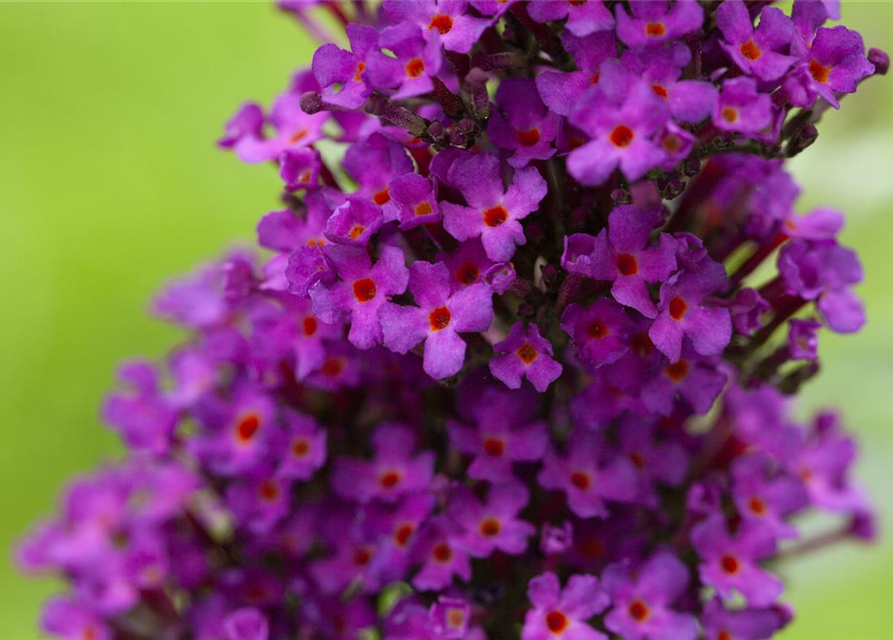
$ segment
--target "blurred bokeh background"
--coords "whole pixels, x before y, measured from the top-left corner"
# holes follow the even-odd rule
[[[0,640],[36,640],[39,603],[57,585],[19,577],[11,560],[11,547],[34,519],[49,512],[65,479],[116,456],[119,447],[97,418],[102,396],[112,383],[115,366],[123,358],[136,355],[161,356],[178,335],[146,313],[148,299],[163,281],[237,241],[252,239],[255,220],[275,206],[279,179],[268,167],[248,167],[213,147],[224,121],[243,99],[268,100],[285,86],[291,70],[309,61],[314,45],[291,20],[267,2],[4,2],[0,2],[0,401]],[[868,276],[860,291],[867,302],[870,323],[858,336],[823,335],[821,351],[826,371],[805,390],[802,412],[835,403],[845,410],[848,423],[861,437],[864,458],[858,472],[880,509],[882,538],[876,546],[843,545],[785,567],[790,599],[799,615],[783,640],[885,640],[893,638],[893,621],[887,608],[893,585],[893,538],[884,534],[893,519],[893,305],[893,77],[870,81],[822,123],[819,142],[792,165],[805,190],[799,206],[804,211],[820,203],[845,209],[850,218],[843,240],[861,251]],[[868,45],[893,50],[893,2],[844,2],[844,21],[862,32]]]

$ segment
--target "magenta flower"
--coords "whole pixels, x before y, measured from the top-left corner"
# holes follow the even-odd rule
[[[567,162],[568,171],[580,183],[589,186],[597,186],[605,182],[613,171],[619,168],[630,182],[637,180],[663,160],[665,154],[654,138],[670,117],[668,106],[643,79],[636,77],[618,63],[609,62],[602,65],[600,82],[582,97],[569,119],[570,123],[582,130],[592,139],[584,145],[570,153]]]
[[[433,89],[432,77],[439,73],[443,59],[438,38],[426,39],[422,28],[411,22],[407,21],[382,29],[379,38],[379,46],[394,53],[394,57],[379,51],[372,52],[367,59],[367,67],[366,72],[371,83],[376,89],[392,89],[391,97],[398,99],[412,98],[429,92]]]
[[[561,456],[553,451],[547,453],[542,470],[537,477],[538,483],[547,489],[560,490],[566,494],[570,509],[581,518],[606,517],[608,512],[605,501],[630,502],[636,498],[636,472],[633,464],[628,458],[612,458],[603,438],[593,432],[578,429],[573,432],[569,443],[566,456]]]
[[[517,169],[524,167],[533,160],[546,160],[554,155],[555,149],[552,144],[556,137],[558,130],[559,119],[557,114],[551,112],[538,98],[536,85],[532,79],[513,78],[501,83],[496,98],[499,109],[493,111],[488,122],[488,135],[495,146],[509,152],[508,164]]]
[[[701,27],[703,20],[703,11],[696,0],[675,0],[670,7],[666,0],[631,0],[629,3],[632,13],[631,17],[620,4],[615,9],[617,20],[617,37],[629,47],[638,47],[644,45],[660,44],[697,30]]]
[[[468,206],[463,206],[447,202],[441,202],[445,229],[459,241],[480,237],[488,258],[497,262],[510,260],[517,246],[527,243],[520,221],[536,210],[548,187],[536,168],[530,167],[517,170],[509,187],[504,188],[500,174],[500,162],[496,156],[487,154],[477,155],[468,154],[456,159],[449,172],[450,181],[464,196]]]
[[[376,499],[392,503],[406,495],[427,488],[433,476],[434,452],[424,451],[415,456],[416,438],[411,428],[401,425],[393,424],[378,427],[372,437],[372,444],[375,451],[374,460],[368,461],[356,458],[342,457],[336,459],[332,479],[333,488],[339,495],[363,503]]]
[[[465,532],[461,542],[464,549],[473,557],[481,558],[490,556],[496,550],[513,555],[523,553],[528,545],[528,538],[536,532],[536,527],[516,516],[529,502],[529,493],[525,486],[515,481],[507,484],[493,485],[489,490],[486,501],[480,502],[467,488],[461,487],[451,499],[447,511],[449,518]]]
[[[383,215],[380,207],[371,201],[361,198],[350,196],[343,204],[336,208],[327,221],[325,237],[333,242],[356,246],[364,246],[368,245],[370,238],[381,228]]]
[[[319,426],[313,418],[298,414],[293,414],[288,417],[287,437],[288,454],[278,466],[276,474],[280,477],[295,480],[307,480],[324,465],[327,457],[326,432],[321,430]]]
[[[594,368],[614,362],[623,356],[629,348],[628,343],[632,322],[620,306],[608,298],[600,298],[587,309],[575,304],[569,306],[562,315],[561,326],[568,333],[582,360]]]
[[[488,258],[479,237],[463,242],[452,254],[440,253],[435,258],[446,265],[450,274],[450,289],[455,291],[484,281],[483,276],[495,263]]]
[[[404,354],[424,340],[424,371],[434,378],[440,379],[455,375],[461,368],[465,358],[466,344],[458,334],[465,332],[481,332],[489,328],[493,318],[492,293],[489,287],[483,284],[472,285],[454,293],[450,292],[448,271],[445,265],[416,262],[410,268],[409,289],[419,306],[415,307],[391,305],[383,306],[379,314],[385,345],[391,350]]]
[[[714,598],[706,604],[702,619],[705,630],[705,640],[726,640],[730,638],[737,640],[763,640],[769,638],[786,623],[784,615],[776,609],[768,608],[752,608],[733,610],[726,609],[719,598]]]
[[[356,24],[348,24],[347,33],[352,51],[348,52],[339,48],[334,44],[325,44],[314,53],[312,65],[313,74],[321,87],[326,100],[332,103],[349,109],[362,106],[371,93],[372,87],[368,81],[367,68],[369,54],[378,50],[379,33],[373,28]]]
[[[697,353],[707,356],[719,354],[728,344],[731,338],[731,319],[728,309],[710,305],[707,299],[709,295],[722,292],[727,285],[725,270],[722,265],[706,258],[697,265],[697,270],[684,272],[674,281],[665,283],[660,291],[659,313],[648,333],[656,347],[668,357],[671,363],[679,362],[683,338],[687,336],[692,342],[692,346]]]
[[[494,345],[495,357],[490,360],[489,367],[491,373],[511,389],[517,389],[521,387],[522,378],[526,377],[538,392],[542,393],[561,375],[562,367],[552,356],[553,352],[551,343],[540,335],[538,327],[531,323],[525,332],[523,323],[519,322],[513,326],[504,340]]]
[[[467,601],[460,599],[440,596],[437,602],[432,605],[429,611],[429,619],[435,636],[447,640],[458,640],[467,636],[471,614],[471,606]]]
[[[545,422],[532,420],[530,396],[521,391],[509,392],[498,387],[488,386],[478,400],[465,412],[474,426],[469,426],[456,420],[448,420],[447,426],[451,443],[463,454],[475,456],[467,471],[470,477],[496,483],[505,483],[514,479],[513,470],[514,463],[537,461],[543,458],[548,440],[548,428]]]
[[[613,31],[606,30],[597,32],[581,37],[574,36],[569,30],[562,33],[562,43],[575,62],[579,70],[570,72],[561,72],[548,69],[536,77],[536,86],[540,96],[547,107],[556,114],[564,116],[570,115],[582,95],[600,80],[600,69],[603,61],[617,57],[617,42]]]
[[[566,19],[565,26],[573,35],[580,37],[585,36],[593,32],[610,29],[614,26],[614,18],[601,0],[589,0],[570,2],[555,2],[551,0],[532,0],[528,7],[529,16],[539,22],[555,21]]]
[[[314,313],[325,322],[334,323],[349,315],[350,327],[348,338],[353,345],[364,350],[382,342],[383,336],[378,314],[380,307],[391,305],[389,296],[401,294],[405,291],[410,274],[405,266],[403,253],[396,247],[384,247],[378,260],[373,266],[364,248],[347,247],[336,251],[334,247],[327,253],[331,258],[340,280],[329,284],[318,282],[310,290]]]
[[[841,25],[829,28],[819,28],[809,47],[804,47],[802,54],[804,82],[807,86],[807,91],[812,95],[818,94],[836,109],[840,106],[835,93],[854,93],[858,83],[875,72],[875,66],[865,57],[865,50],[861,35]],[[810,101],[800,106],[812,106]]]
[[[810,319],[793,319],[789,321],[789,328],[788,347],[789,355],[792,360],[807,360],[814,361],[818,359],[818,330],[823,326],[820,322]]]
[[[739,513],[744,521],[756,524],[779,538],[794,538],[798,536],[796,528],[791,524],[784,521],[785,517],[807,506],[809,501],[804,486],[800,480],[784,473],[769,474],[772,464],[768,457],[758,453],[739,458],[732,467],[732,476],[734,480],[733,497]]]
[[[712,117],[714,125],[721,130],[740,133],[750,137],[756,137],[772,127],[774,118],[774,113],[771,99],[769,95],[758,91],[756,82],[750,78],[741,77],[725,81],[719,97],[714,107]]]
[[[258,609],[252,607],[239,609],[228,614],[223,620],[223,627],[227,640],[267,640],[269,632],[269,627],[267,619]]]
[[[420,533],[421,541],[418,547],[418,557],[422,566],[412,580],[413,587],[423,591],[440,590],[450,585],[456,576],[465,581],[471,579],[471,565],[469,557],[462,544],[462,533],[442,516],[428,519],[425,529]]]
[[[759,607],[773,604],[784,590],[780,579],[758,566],[757,561],[773,554],[775,550],[775,539],[771,532],[748,523],[743,524],[738,534],[734,537],[729,534],[721,514],[715,514],[696,526],[691,535],[693,545],[702,559],[699,572],[704,583],[715,588],[723,599],[731,598],[734,590],[740,592],[751,606]]]
[[[570,271],[583,273],[595,279],[613,281],[611,295],[619,302],[638,311],[647,317],[656,317],[657,309],[649,294],[647,285],[667,281],[670,275],[676,268],[676,242],[667,234],[661,234],[657,247],[649,247],[650,233],[660,221],[660,211],[639,209],[632,206],[617,206],[610,214],[607,227],[594,239],[578,235],[568,237],[561,263]]]
[[[602,640],[607,637],[588,624],[586,620],[605,610],[610,601],[595,575],[577,574],[570,576],[563,590],[555,573],[547,572],[534,578],[529,582],[527,595],[534,608],[526,613],[521,636],[522,640],[552,640],[559,637],[575,640]]]
[[[382,6],[384,12],[392,23],[411,22],[425,30],[429,38],[440,44],[448,51],[459,53],[468,53],[486,28],[490,27],[491,21],[474,17],[466,14],[467,2],[451,0],[435,0],[431,2],[406,2],[402,0],[385,0]]]
[[[717,25],[724,36],[720,45],[742,71],[763,81],[775,81],[782,77],[796,59],[780,52],[789,48],[793,34],[793,23],[780,9],[773,7],[766,7],[761,10],[759,24],[754,30],[753,23],[743,0],[725,0],[718,8],[716,14]]]
[[[611,631],[631,640],[694,640],[698,633],[694,618],[690,615],[677,612],[670,607],[684,592],[689,582],[689,571],[678,558],[668,551],[659,551],[634,572],[623,564],[613,564],[604,570],[602,580],[614,606],[605,617],[605,625]]]
[[[643,403],[649,410],[662,415],[670,415],[680,398],[697,414],[703,414],[708,412],[727,383],[726,373],[716,368],[716,358],[701,356],[687,342],[677,361],[670,363],[665,361],[660,373],[643,384],[640,396]]]
[[[407,173],[392,180],[389,187],[389,195],[394,206],[392,210],[395,215],[401,229],[410,229],[423,224],[434,224],[440,222],[441,215],[437,199],[437,185],[430,180],[414,173]]]

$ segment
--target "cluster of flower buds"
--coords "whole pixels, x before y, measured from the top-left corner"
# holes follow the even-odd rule
[[[424,640],[520,638],[524,640],[757,640],[768,638],[793,618],[773,567],[784,559],[844,538],[872,538],[873,520],[866,499],[849,478],[856,448],[831,412],[799,425],[790,416],[791,397],[816,371],[819,328],[853,333],[865,320],[853,287],[863,276],[857,256],[835,239],[844,221],[836,210],[795,213],[798,190],[784,163],[816,140],[818,119],[868,76],[887,73],[888,58],[844,26],[824,26],[840,16],[835,1],[796,0],[789,15],[765,1],[435,0],[338,3],[282,1],[280,5],[324,38],[334,19],[343,23],[349,44],[324,43],[269,110],[247,103],[228,123],[219,145],[249,163],[273,163],[282,175],[284,208],[264,215],[257,228],[262,257],[238,250],[167,287],[156,300],[155,311],[192,332],[162,367],[143,361],[127,363],[103,413],[128,448],[125,461],[72,483],[55,518],[35,528],[19,551],[27,570],[62,574],[70,588],[45,606],[43,628],[67,640]],[[833,529],[802,537],[792,520],[810,509],[832,513]]]

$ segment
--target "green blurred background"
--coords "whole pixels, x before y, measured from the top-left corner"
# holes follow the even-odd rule
[[[266,167],[246,166],[213,147],[223,123],[243,99],[268,100],[286,85],[290,71],[309,60],[314,44],[268,2],[27,2],[0,2],[0,374],[0,640],[34,640],[39,603],[55,586],[16,575],[9,549],[34,519],[49,512],[64,480],[118,454],[115,439],[98,423],[97,410],[120,359],[135,355],[161,356],[177,337],[176,332],[147,316],[147,301],[159,284],[238,240],[251,240],[256,219],[276,205],[278,177]],[[893,412],[893,286],[893,178],[893,78],[872,80],[824,121],[818,143],[792,165],[804,188],[802,211],[821,203],[842,208],[850,215],[844,240],[861,250],[868,276],[860,291],[867,300],[870,323],[859,336],[823,336],[824,375],[806,390],[803,411],[828,404],[842,405],[852,428],[862,436],[864,458],[858,472],[881,509],[883,523],[893,523],[893,432],[887,427]],[[872,549],[848,544],[788,566],[789,597],[800,615],[783,640],[884,640],[893,638],[893,624],[887,606],[893,587],[893,541],[886,537]],[[893,4],[860,2],[844,5],[845,23],[863,32],[868,44],[893,50]]]

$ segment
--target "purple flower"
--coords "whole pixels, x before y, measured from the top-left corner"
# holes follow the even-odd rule
[[[742,288],[737,291],[729,306],[733,326],[737,332],[748,336],[762,327],[761,317],[772,308],[770,303],[763,298],[757,290],[750,288]]]
[[[569,577],[566,585],[563,590],[555,573],[547,572],[529,580],[527,595],[533,606],[526,614],[521,635],[522,640],[551,640],[560,637],[570,640],[601,640],[607,637],[588,624],[587,620],[606,609],[610,601],[595,575],[576,574]]]
[[[324,112],[311,115],[304,112],[300,105],[301,93],[294,88],[278,97],[273,105],[269,119],[276,134],[269,138],[262,136],[262,130],[255,134],[242,136],[234,145],[234,150],[238,158],[244,162],[257,163],[276,159],[285,151],[305,148],[320,139],[323,135],[321,129],[328,119],[330,114]]]
[[[474,239],[461,243],[457,249],[451,254],[442,253],[436,255],[436,260],[446,265],[450,274],[450,287],[453,292],[484,281],[482,275],[495,264],[488,258],[479,238]]]
[[[580,356],[587,364],[595,368],[614,362],[623,356],[628,349],[629,334],[633,323],[619,305],[608,298],[600,298],[587,308],[574,304],[570,305],[562,315],[561,326],[568,333]]]
[[[230,120],[226,123],[224,136],[218,140],[218,145],[222,148],[232,148],[242,139],[248,137],[261,137],[264,123],[264,115],[261,106],[255,103],[244,103]]]
[[[601,0],[580,0],[556,2],[552,0],[532,0],[527,8],[531,18],[538,22],[558,21],[566,18],[565,27],[574,35],[580,37],[585,36],[593,32],[611,29],[614,25],[614,18]]]
[[[700,28],[703,21],[703,11],[696,0],[675,0],[670,8],[667,0],[631,0],[629,3],[632,13],[631,17],[620,4],[615,9],[617,20],[617,38],[630,47],[662,43],[668,40],[677,39]]]
[[[726,384],[727,375],[717,368],[715,357],[710,358],[699,355],[687,342],[678,359],[674,362],[665,364],[660,372],[643,385],[641,392],[641,400],[649,410],[662,415],[668,415],[673,411],[677,397],[681,397],[696,414],[703,414],[708,412]]]
[[[605,517],[609,514],[604,501],[632,502],[636,495],[636,472],[633,464],[628,458],[613,458],[604,440],[597,433],[576,429],[571,436],[566,456],[559,456],[554,450],[547,453],[542,470],[537,477],[538,483],[546,489],[561,490],[566,494],[570,509],[580,518]]]
[[[294,413],[289,416],[287,431],[287,454],[283,458],[277,469],[277,476],[293,480],[307,480],[323,466],[327,456],[326,440],[327,436],[312,417]]]
[[[529,493],[525,485],[515,482],[506,484],[494,485],[489,490],[486,501],[482,503],[465,487],[460,487],[448,504],[447,513],[451,520],[465,532],[461,542],[464,549],[473,557],[487,557],[497,550],[514,556],[524,552],[528,545],[528,538],[536,532],[535,526],[516,517],[529,501]]]
[[[548,428],[545,422],[531,420],[531,405],[523,391],[511,392],[492,386],[486,388],[479,399],[467,413],[475,426],[470,426],[455,420],[448,420],[447,425],[450,441],[463,454],[475,456],[467,471],[470,477],[497,483],[504,483],[513,479],[513,463],[537,461],[543,457],[548,440]]]
[[[481,36],[484,30],[490,26],[491,21],[467,15],[467,2],[452,0],[438,0],[418,2],[406,2],[402,0],[385,0],[382,6],[384,12],[392,23],[411,22],[426,30],[428,36],[440,44],[448,51],[460,53],[468,53]]]
[[[561,375],[562,367],[552,356],[553,352],[551,343],[540,335],[537,325],[531,323],[526,331],[522,322],[516,322],[504,340],[494,345],[495,357],[490,360],[489,367],[491,373],[511,389],[517,389],[521,387],[522,378],[526,376],[536,390],[542,393]]]
[[[380,308],[392,304],[388,300],[389,296],[401,294],[405,291],[410,274],[405,266],[403,251],[395,247],[384,247],[377,262],[372,264],[365,249],[357,247],[346,247],[336,252],[334,247],[327,253],[331,258],[340,280],[332,283],[317,282],[310,290],[314,313],[324,322],[335,323],[346,316],[350,316],[350,330],[348,336],[350,343],[361,349],[368,349],[382,342],[383,336],[378,314]]]
[[[228,614],[223,620],[223,626],[226,636],[226,640],[267,640],[269,632],[267,619],[258,609],[251,607],[236,610]]]
[[[569,271],[578,271],[598,280],[613,281],[611,295],[623,305],[630,307],[651,318],[657,316],[657,308],[650,297],[647,285],[666,281],[676,268],[676,242],[667,234],[661,234],[658,246],[651,248],[649,242],[650,233],[659,222],[662,213],[656,209],[640,209],[633,206],[616,206],[609,216],[607,229],[603,229],[593,242],[576,234],[566,239],[562,263]]]
[[[695,640],[698,633],[695,619],[690,615],[676,612],[670,606],[687,588],[689,581],[688,569],[678,558],[668,551],[660,551],[649,559],[634,573],[628,567],[620,564],[613,564],[606,568],[602,576],[603,584],[613,603],[613,607],[605,617],[605,625],[611,631],[629,640]]]
[[[834,240],[814,241],[796,238],[781,248],[778,259],[778,268],[787,294],[814,301],[832,330],[843,333],[857,332],[866,321],[861,302],[851,290],[852,285],[859,283],[863,277],[862,266],[854,251],[838,244]]]
[[[410,269],[409,288],[419,307],[388,305],[382,307],[379,314],[385,345],[395,352],[404,354],[421,342],[425,342],[423,368],[434,379],[442,379],[458,373],[464,361],[466,344],[458,334],[465,332],[480,332],[488,329],[493,319],[492,294],[489,287],[483,284],[472,285],[454,293],[450,293],[448,269],[441,263],[414,262]]]
[[[506,190],[500,176],[500,163],[498,157],[488,154],[473,155],[469,154],[458,158],[449,171],[450,181],[463,194],[468,206],[463,206],[447,202],[441,202],[444,228],[459,241],[480,237],[488,257],[495,262],[508,261],[514,253],[516,245],[524,245],[526,241],[520,221],[536,210],[547,191],[547,185],[536,168],[528,167],[515,171],[511,185]]]
[[[789,357],[793,360],[805,360],[814,361],[818,359],[818,337],[817,332],[823,325],[816,320],[810,319],[791,319],[789,323],[788,346]]]
[[[804,66],[808,72],[805,81],[810,85],[809,90],[814,91],[835,108],[840,108],[835,93],[853,93],[861,80],[875,72],[875,68],[868,60],[865,55],[864,45],[860,34],[839,25],[831,28],[819,28],[810,46],[804,52]],[[810,102],[801,106],[811,106]]]
[[[442,516],[428,519],[424,530],[420,532],[421,541],[418,547],[418,557],[421,561],[421,568],[412,580],[413,587],[423,591],[440,590],[450,585],[456,575],[467,582],[471,577],[471,566],[469,558],[461,543],[462,533]]]
[[[466,637],[468,632],[469,620],[471,616],[471,606],[466,600],[444,596],[439,596],[438,601],[431,605],[429,612],[429,619],[432,626],[432,630],[437,637],[449,640],[458,640]]]
[[[379,51],[372,52],[367,59],[367,75],[373,86],[380,89],[393,89],[392,99],[404,99],[414,97],[430,92],[433,88],[431,77],[437,75],[442,65],[443,55],[437,38],[426,39],[423,30],[412,22],[406,21],[394,26],[385,28],[380,32],[379,43],[382,48],[393,52],[396,57],[389,56]]]
[[[413,456],[416,445],[416,437],[409,427],[394,424],[379,426],[372,435],[372,444],[376,454],[372,461],[343,457],[336,459],[332,477],[333,487],[339,495],[364,503],[374,498],[389,502],[393,502],[410,493],[427,488],[433,475],[434,453],[427,450]]]
[[[785,621],[783,616],[778,610],[769,608],[760,609],[752,608],[733,610],[725,609],[720,599],[715,598],[707,602],[701,618],[706,633],[705,640],[763,640],[769,638],[784,625]]]
[[[697,264],[696,270],[683,272],[675,281],[665,283],[660,291],[659,313],[648,333],[655,346],[668,357],[671,363],[675,363],[680,359],[683,336],[690,338],[695,351],[702,355],[709,356],[721,353],[731,340],[731,319],[728,309],[710,305],[707,299],[710,294],[722,292],[728,286],[724,266],[706,257]]]
[[[550,111],[538,98],[536,85],[533,80],[522,78],[509,78],[500,84],[496,97],[499,109],[493,111],[488,122],[488,135],[491,141],[496,147],[511,152],[507,162],[516,169],[524,167],[532,160],[546,160],[554,155],[555,149],[552,144],[556,137],[558,129],[558,115]]]
[[[389,194],[393,205],[393,211],[399,221],[400,228],[406,230],[425,224],[432,224],[441,221],[441,215],[437,199],[437,184],[428,179],[414,173],[407,173],[392,180],[389,187]]]
[[[372,27],[352,23],[347,26],[347,35],[353,52],[347,52],[330,43],[322,46],[314,54],[312,64],[313,73],[322,88],[326,101],[352,110],[361,107],[371,93],[372,88],[368,81],[367,62],[370,54],[378,50],[379,33]]]
[[[225,503],[237,520],[249,531],[255,534],[268,534],[291,510],[291,482],[274,476],[266,469],[260,469],[249,474],[238,477],[226,488]]]
[[[288,191],[295,191],[301,189],[312,189],[318,185],[318,177],[322,164],[319,152],[311,148],[302,148],[298,149],[287,149],[282,152],[279,158],[280,170],[280,176],[285,184]]]
[[[57,596],[47,602],[42,613],[40,623],[43,630],[65,640],[111,640],[113,636],[113,630],[107,626],[102,617],[90,607],[74,597]]]
[[[749,12],[742,0],[725,0],[719,7],[716,13],[717,25],[724,36],[720,44],[738,67],[748,75],[752,75],[763,81],[775,81],[782,77],[794,61],[794,58],[780,52],[787,49],[793,36],[793,23],[780,9],[773,7],[764,7],[760,13],[760,22],[755,30]]]
[[[389,184],[394,178],[413,173],[414,169],[412,161],[403,145],[383,133],[375,132],[348,149],[345,155],[343,165],[345,169],[358,184],[360,188],[356,195],[369,198],[378,206],[383,207],[385,219],[389,220],[397,218],[389,209],[390,196]]]
[[[567,163],[569,173],[583,185],[598,186],[604,182],[618,166],[629,181],[635,181],[664,160],[664,152],[654,139],[669,117],[668,106],[643,79],[636,77],[618,63],[608,62],[603,64],[599,83],[582,97],[569,119],[572,124],[585,132],[592,140],[570,153]]]
[[[808,505],[808,496],[800,480],[783,473],[778,473],[770,476],[771,460],[765,455],[757,453],[738,458],[731,469],[734,481],[733,496],[737,509],[743,520],[758,525],[779,538],[794,538],[798,536],[796,528],[785,522],[784,518]]]
[[[730,599],[734,590],[740,592],[751,606],[758,607],[772,605],[783,592],[783,585],[778,578],[760,567],[757,563],[760,559],[770,556],[775,552],[775,539],[771,532],[750,523],[744,523],[736,536],[729,535],[722,514],[716,514],[709,517],[694,528],[691,534],[692,543],[702,560],[698,570],[704,583],[715,588],[723,599]]]
[[[380,207],[369,200],[349,195],[345,202],[334,211],[327,222],[325,235],[327,239],[340,244],[359,246],[366,246],[372,237],[382,225],[382,211]]]
[[[124,387],[120,392],[110,395],[106,400],[102,417],[119,432],[126,445],[135,449],[148,451],[157,454],[167,453],[177,421],[177,417],[173,406],[162,396],[157,372],[151,364],[137,361],[124,364],[118,369],[118,378]]]
[[[756,81],[745,76],[724,81],[718,101],[713,108],[713,122],[716,127],[724,131],[736,132],[752,137],[757,137],[772,126],[774,118],[773,104],[770,96],[758,91]]]
[[[536,86],[540,96],[547,107],[556,114],[565,116],[570,115],[581,96],[591,87],[599,83],[600,77],[600,68],[604,60],[617,57],[617,43],[613,30],[598,31],[583,37],[574,36],[569,30],[562,33],[562,45],[573,58],[579,70],[567,73],[550,70],[545,71],[536,77]]]

